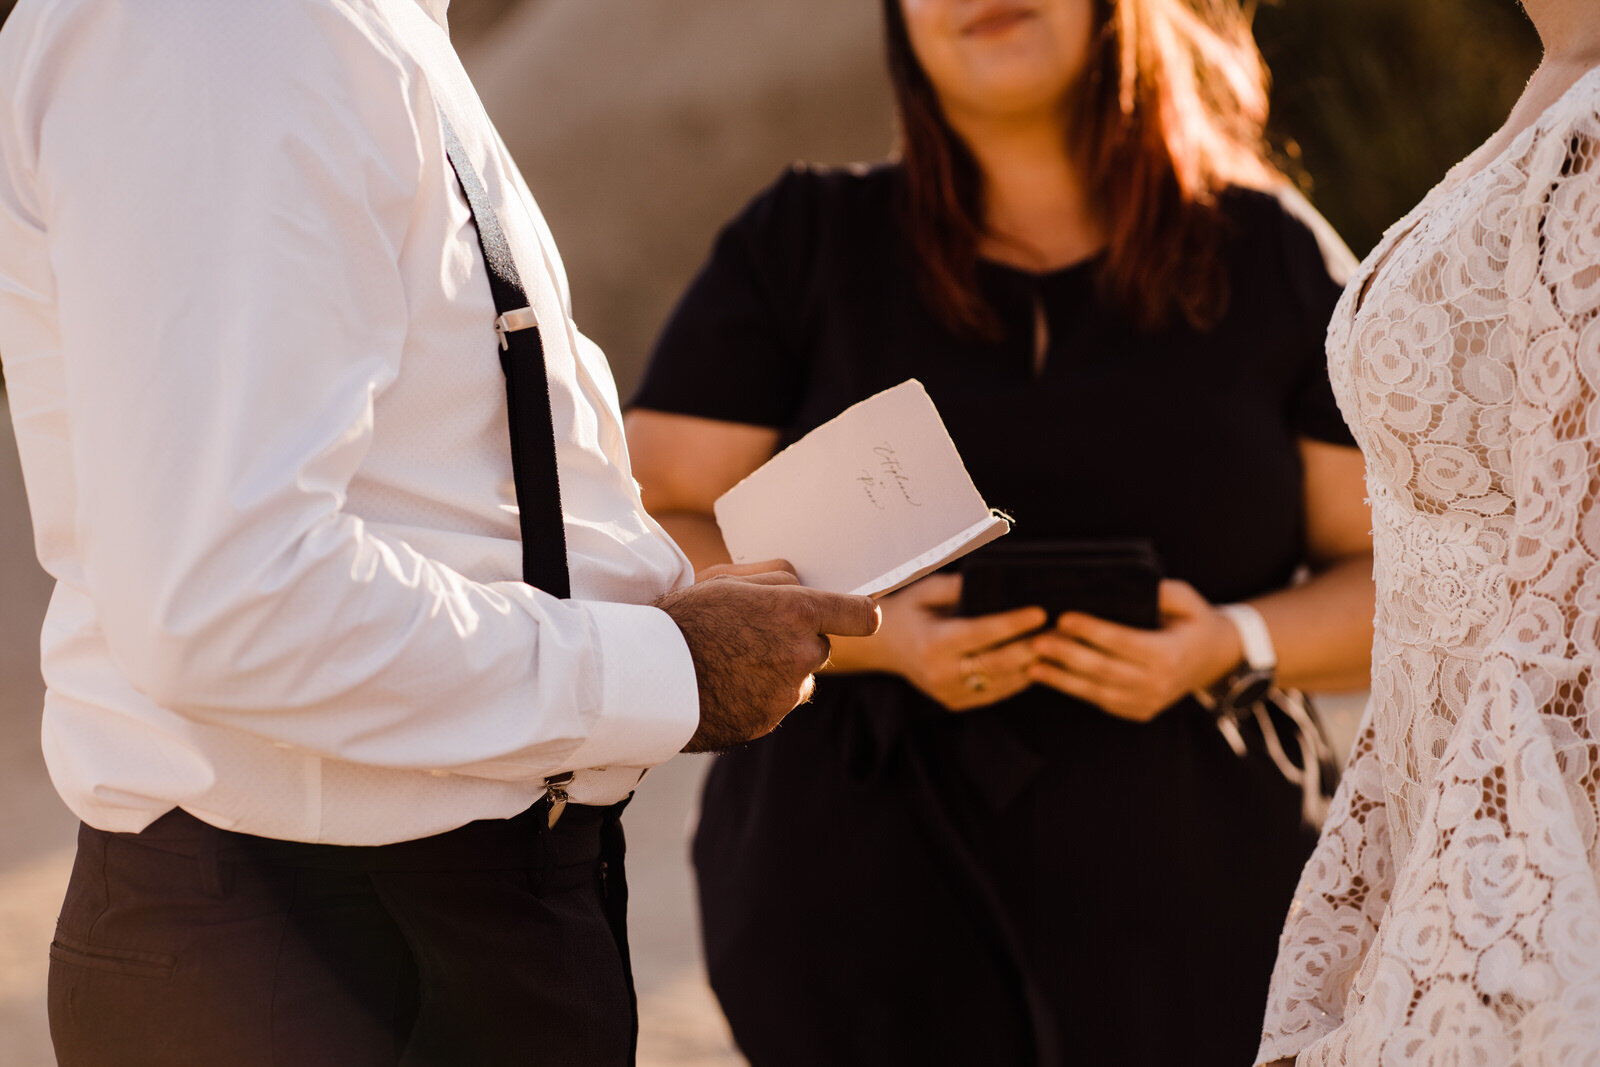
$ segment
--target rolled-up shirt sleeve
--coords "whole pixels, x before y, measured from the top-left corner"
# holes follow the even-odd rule
[[[408,294],[398,266],[416,212],[425,138],[436,136],[433,99],[370,21],[352,17],[341,4],[243,4],[205,15],[176,0],[84,5],[37,59],[21,105],[56,288],[82,579],[116,668],[149,700],[192,719],[249,732],[329,759],[514,778],[607,764],[643,767],[664,761],[691,736],[699,716],[693,666],[680,633],[665,614],[648,605],[561,601],[516,581],[477,582],[346,510],[347,487],[372,443],[376,402],[400,372],[408,327]]]

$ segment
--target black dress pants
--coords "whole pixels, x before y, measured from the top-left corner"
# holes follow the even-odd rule
[[[51,954],[49,1005],[52,1037],[61,1067],[528,1067],[610,1067],[634,1063],[637,1022],[625,927],[626,893],[619,805],[607,809],[569,805],[552,831],[545,800],[511,820],[483,820],[434,837],[378,847],[344,847],[275,841],[217,830],[176,809],[136,835],[84,828]]]

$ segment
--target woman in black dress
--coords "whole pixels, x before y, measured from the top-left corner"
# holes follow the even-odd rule
[[[901,122],[900,158],[880,168],[788,171],[729,225],[666,328],[628,419],[630,444],[647,503],[701,567],[728,558],[710,516],[712,501],[782,447],[859,400],[912,376],[926,384],[985,499],[1018,519],[1010,539],[1141,537],[1153,542],[1165,564],[1161,630],[1143,632],[1072,614],[1048,622],[1037,607],[974,619],[952,617],[960,578],[938,574],[885,599],[879,637],[839,641],[814,697],[769,738],[719,757],[709,776],[694,847],[710,976],[741,1046],[754,1064],[1243,1064],[1254,1054],[1278,930],[1316,833],[1301,821],[1301,796],[1259,751],[1241,760],[1192,693],[1223,683],[1258,653],[1263,620],[1283,684],[1324,689],[1364,682],[1373,598],[1361,462],[1329,393],[1321,342],[1348,254],[1263,160],[1264,72],[1237,7],[1218,0],[885,0],[888,51]],[[1248,602],[1244,620],[1213,607]]]

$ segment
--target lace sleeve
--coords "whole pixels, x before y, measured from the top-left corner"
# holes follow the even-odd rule
[[[1274,970],[1258,1064],[1293,1055],[1335,1029],[1341,1020],[1351,983],[1374,937],[1389,897],[1392,867],[1381,771],[1374,749],[1372,706],[1368,706],[1317,846],[1302,875],[1280,942],[1280,953]]]
[[[1600,122],[1591,107],[1537,140],[1528,159],[1526,192],[1510,225],[1504,290],[1513,386],[1507,490],[1515,506],[1495,628],[1452,723],[1449,694],[1433,714],[1448,730],[1411,732],[1394,740],[1402,757],[1415,761],[1417,746],[1436,744],[1441,754],[1373,945],[1343,1006],[1343,1022],[1298,1052],[1301,1066],[1386,1064],[1567,1065],[1600,1061],[1600,880],[1597,876],[1597,782],[1600,778],[1600,442]],[[1285,1017],[1308,1035],[1317,1022],[1292,1008],[1315,965],[1308,948],[1320,934],[1317,915],[1337,915],[1337,880],[1308,873],[1309,902],[1290,921],[1272,997],[1266,1051],[1293,1052],[1301,1040],[1283,1032]],[[1339,1009],[1335,968],[1329,967],[1314,1004],[1332,1013]]]

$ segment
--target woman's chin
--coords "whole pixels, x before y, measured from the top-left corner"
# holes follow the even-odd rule
[[[1070,89],[1056,71],[1045,74],[1013,70],[998,72],[992,77],[978,80],[957,97],[946,98],[945,103],[948,110],[993,121],[1019,121],[1034,117],[1055,117],[1060,115],[1062,103]]]

